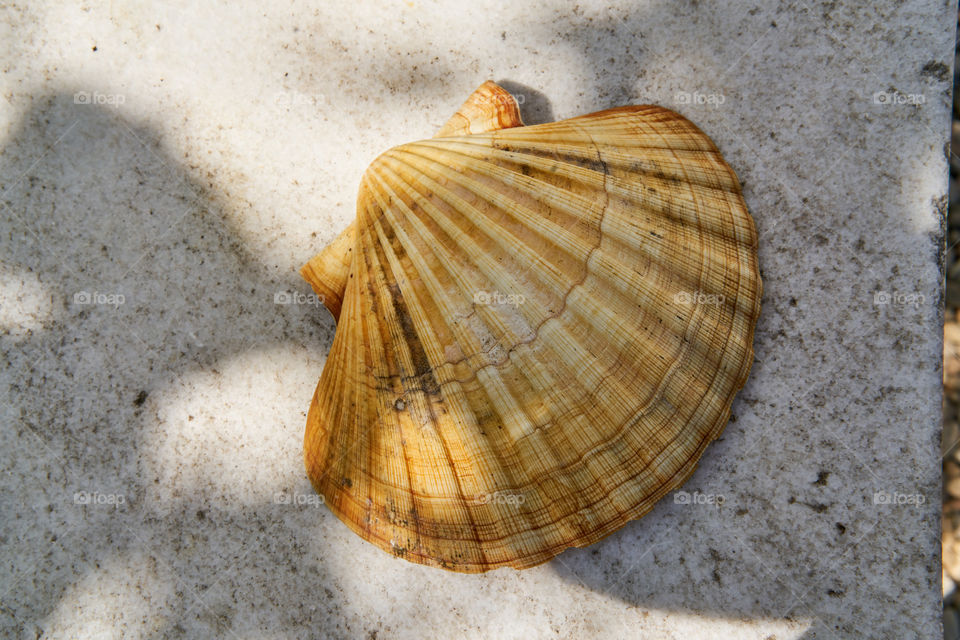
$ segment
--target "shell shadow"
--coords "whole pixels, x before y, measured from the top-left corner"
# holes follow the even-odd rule
[[[495,82],[512,94],[517,101],[523,122],[527,126],[553,122],[555,119],[551,102],[545,94],[527,85],[509,80],[497,80]]]

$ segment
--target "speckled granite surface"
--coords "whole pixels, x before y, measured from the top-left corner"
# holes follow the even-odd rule
[[[955,10],[953,3],[913,0],[901,3],[810,2],[532,3],[331,3],[210,6],[38,2],[0,8],[0,88],[0,346],[0,472],[0,635],[6,637],[465,638],[939,638],[940,273]],[[333,322],[309,297],[295,270],[349,222],[359,177],[368,162],[388,146],[428,136],[488,77],[518,94],[529,124],[629,103],[657,103],[679,110],[712,136],[740,176],[761,236],[764,305],[756,339],[756,364],[722,439],[711,446],[686,489],[693,499],[668,498],[647,516],[588,549],[571,550],[539,568],[466,577],[405,563],[359,540],[315,499],[302,468],[300,447],[306,409],[332,339]]]

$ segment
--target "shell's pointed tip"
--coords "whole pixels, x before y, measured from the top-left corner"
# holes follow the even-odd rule
[[[444,137],[475,134],[523,126],[517,102],[510,93],[492,81],[487,80],[477,88],[458,110],[437,133],[434,137]]]

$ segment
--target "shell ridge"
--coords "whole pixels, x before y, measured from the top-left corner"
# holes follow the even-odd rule
[[[589,132],[582,127],[578,127],[593,143],[595,152],[604,169],[606,169],[606,164],[599,149],[599,147]],[[575,284],[568,290],[564,300],[564,308],[552,317],[559,317],[563,312],[566,307],[566,298],[568,298],[570,293],[576,288],[577,284],[582,284],[582,281],[576,284]],[[689,328],[693,325],[688,322],[687,330],[684,334],[686,338],[693,337]],[[659,387],[663,388],[670,382],[669,378],[672,378],[673,373],[671,373],[663,382]],[[504,364],[509,356],[509,352],[500,362],[494,364]],[[604,178],[604,182],[606,183],[608,175],[607,171],[603,172]],[[684,348],[684,351],[688,350],[692,341],[687,340],[687,347]],[[531,342],[537,338],[534,336],[528,341],[524,341],[527,343]],[[590,251],[591,255],[596,249],[599,244]],[[539,324],[541,325],[551,318],[548,318]],[[587,263],[589,264],[591,258],[587,257]],[[537,329],[537,333],[539,333],[539,326]],[[696,330],[692,333],[695,334]],[[701,246],[702,244],[702,238],[701,240]],[[608,202],[609,198],[607,198]]]
[[[528,340],[523,340],[508,349],[502,360],[484,365],[474,370],[473,374],[466,380],[454,379],[447,382],[457,381],[463,384],[468,380],[476,379],[481,371],[491,366],[505,365],[509,360],[516,349],[523,344],[528,344],[536,340],[543,325],[550,320],[558,318],[567,309],[569,296],[580,286],[584,283],[589,275],[589,271],[585,268],[582,277],[569,288],[564,296],[560,309],[553,315],[546,318],[535,328],[534,333]],[[609,174],[598,145],[594,142],[595,153],[604,170],[604,183]],[[604,190],[606,198],[601,210],[600,219],[597,226],[602,229],[604,218],[609,205],[609,197]],[[602,240],[602,230],[596,243],[590,250],[585,260],[585,267],[589,263],[592,255],[600,245]],[[582,466],[587,456],[581,456],[576,463],[555,468],[560,471],[566,471],[577,465]],[[525,488],[537,486],[536,479],[522,486]],[[590,451],[591,453],[597,449],[609,445],[609,441],[599,445]],[[491,538],[486,538],[484,542],[490,542]],[[555,502],[550,501],[547,507]]]
[[[532,328],[534,333],[531,337],[519,340],[512,346],[508,348],[503,356],[499,359],[494,359],[474,369],[472,374],[464,378],[451,378],[437,384],[442,387],[443,385],[456,382],[457,383],[464,384],[475,380],[478,372],[492,367],[496,368],[500,368],[508,361],[511,354],[516,348],[530,344],[536,340],[542,327],[549,321],[556,319],[562,314],[566,307],[566,299],[577,286],[580,282],[573,285],[564,297],[560,310],[556,312],[556,315],[551,315],[542,320],[537,326]],[[443,363],[453,365],[460,364],[469,359],[469,355],[455,360],[447,360]],[[409,376],[415,378],[419,376]],[[481,352],[488,353],[489,351]]]
[[[554,245],[572,258],[582,259],[589,248],[581,248],[576,244],[564,243],[560,235],[570,233],[569,228],[550,220],[522,204],[510,201],[508,196],[500,194],[492,194],[489,201],[496,206],[499,211],[515,220],[517,224],[530,226],[542,238]],[[447,179],[453,181],[466,190],[479,197],[488,196],[484,191],[490,189],[481,183],[466,176],[461,172],[451,168],[431,157],[429,151],[420,149],[414,145],[410,145],[411,149],[404,150],[421,162],[428,162]],[[502,176],[510,172],[501,167],[495,167],[479,174],[499,182]],[[553,187],[555,200],[564,191],[536,178],[525,176],[527,180],[535,181],[539,187],[546,188]],[[590,209],[590,202],[580,196],[573,194],[584,208]],[[451,155],[469,157],[454,150],[445,149]],[[504,186],[516,190],[521,189],[517,185],[501,182]],[[574,220],[583,220],[582,216],[577,216],[566,213]],[[409,166],[418,168],[409,161],[397,159]],[[510,211],[507,205],[508,201],[515,208],[518,212]],[[428,175],[421,178],[437,185]],[[542,204],[548,204],[538,200],[533,200]]]
[[[689,281],[690,288],[698,292],[717,295],[719,292],[712,287],[703,285],[699,277],[693,278]],[[667,266],[662,258],[658,258],[656,253],[651,253],[644,250],[644,245],[638,245],[637,249],[643,251],[646,258],[652,263],[663,266]],[[720,303],[732,307],[736,305],[736,299],[724,296]],[[712,230],[701,226],[697,229],[702,233],[706,233],[712,236]],[[730,242],[734,239],[726,235],[716,236],[717,238],[726,242]],[[691,202],[695,205],[696,201],[696,197],[692,197]],[[684,273],[679,275],[686,277]],[[703,240],[701,237],[701,245]]]
[[[430,193],[437,198],[449,204],[455,208],[470,209],[469,205],[463,202],[455,203],[450,203],[445,200],[446,196],[443,191],[443,188],[439,185],[433,184],[433,188]],[[481,270],[481,274],[491,283],[496,284],[497,278],[492,273]],[[562,290],[554,295],[559,299],[563,296],[568,293],[569,285],[564,284]],[[473,212],[478,216],[477,220],[474,222],[474,226],[479,226],[483,221],[479,218],[482,218],[482,213],[478,211]],[[510,274],[514,273],[504,269],[499,269],[511,277],[512,282],[516,283],[516,278]],[[533,323],[528,325],[531,330],[535,330],[535,325],[543,322],[542,318]],[[424,203],[422,207],[427,214],[432,205]],[[501,243],[501,251],[507,252],[511,249]],[[462,359],[454,361],[450,360],[447,361],[455,364],[462,361]],[[580,267],[579,271],[582,277],[584,269]],[[469,294],[469,291],[460,290],[463,294]],[[431,186],[431,182],[427,182],[426,186]],[[547,316],[556,314],[543,313]],[[479,234],[484,232],[478,229]],[[469,246],[463,248],[469,250]],[[494,262],[494,268],[498,268]],[[438,216],[430,216],[435,218]]]
[[[622,428],[616,430],[614,437],[597,445],[582,455],[578,461],[578,463],[591,456],[598,450],[609,445],[613,441],[621,439],[620,435],[624,432]],[[682,357],[678,357],[674,362],[671,368],[672,372],[665,377],[660,386],[661,388],[665,388],[672,378],[674,373],[682,360]],[[702,454],[702,449],[720,433],[718,433],[705,442],[701,441],[703,445],[697,447],[692,455],[696,455],[696,451],[700,449],[701,454],[697,456],[697,460]],[[728,343],[729,345],[730,334],[728,333],[725,340],[723,349],[720,351],[725,351]],[[654,460],[661,457],[664,457],[669,448],[665,448],[659,455],[654,457]],[[719,367],[714,370],[713,380],[719,373],[720,369]],[[672,444],[680,434],[678,431],[670,441]],[[623,426],[636,421],[636,416],[632,419],[627,421]],[[634,478],[629,479],[624,482],[628,482],[632,479],[638,478],[640,474],[636,474]],[[691,341],[687,341],[685,349],[689,347]],[[688,324],[688,329],[693,326],[693,321]],[[597,149],[598,158],[600,156],[599,147]],[[707,385],[708,390],[712,388],[712,385]],[[691,470],[691,474],[696,467],[694,466]],[[663,492],[664,496],[670,490]],[[721,420],[720,425],[725,424]],[[691,333],[698,333],[697,330]],[[619,518],[614,518],[615,522]],[[691,332],[688,330],[688,336]],[[683,468],[682,464],[679,469]],[[738,288],[739,286],[739,279],[738,281]],[[698,314],[702,316],[703,318],[703,314]],[[647,466],[653,462],[651,461]],[[606,167],[605,163],[603,167]],[[568,465],[568,468],[572,465]],[[580,544],[575,546],[581,546]]]
[[[469,513],[469,507],[464,506],[468,512],[468,515],[470,515],[471,525],[472,529],[476,532],[477,528],[475,521]],[[389,222],[389,214],[387,214],[383,217],[378,217],[376,224],[380,224],[385,221]],[[465,495],[461,484],[459,494],[461,501],[463,501],[466,496]],[[403,206],[399,200],[393,200],[399,206]],[[514,479],[514,483],[517,487],[522,485]],[[469,540],[474,538],[464,538],[464,540]],[[529,486],[527,483],[522,486]],[[508,473],[508,475],[513,476],[513,474]],[[489,538],[484,539],[488,540]],[[398,235],[399,238],[399,232]],[[476,536],[473,537],[476,538]]]
[[[466,495],[461,486],[460,491],[460,495],[466,497]],[[475,524],[475,520],[471,519],[474,524],[473,525],[474,530],[478,530],[478,529]],[[507,468],[507,475],[513,477],[513,474],[508,472],[510,471]],[[513,484],[515,485],[519,485],[520,483],[515,481],[517,480],[515,479],[514,478]],[[446,386],[446,382],[450,381],[446,381],[442,383],[445,387]],[[460,385],[461,387],[462,389],[462,385]]]
[[[310,468],[319,470],[320,474],[310,473],[311,482],[318,491],[331,499],[331,508],[339,512],[337,505],[344,498],[330,490],[324,490],[324,485],[331,471],[335,470],[346,457],[352,453],[362,442],[362,438],[346,438],[351,444],[346,448],[336,451],[330,445],[333,438],[334,428],[338,425],[342,426],[351,422],[343,419],[346,403],[339,403],[339,419],[333,420],[330,428],[324,428],[325,420],[319,419],[314,423],[318,429],[313,432],[313,439],[324,443],[323,464]],[[329,398],[329,394],[324,393],[325,389],[335,384],[338,379],[345,377],[348,371],[346,367],[332,368],[333,373],[328,378],[325,367],[310,410],[320,411],[327,403],[322,401]],[[333,349],[330,357],[334,360],[345,360],[345,364],[350,361],[345,359],[350,352],[358,353],[358,350],[350,348],[349,340],[356,337],[352,334],[339,343],[338,349]],[[357,312],[357,296],[350,295],[344,306],[348,314]],[[312,433],[308,430],[307,436]],[[311,452],[316,452],[311,448]]]
[[[442,451],[450,469],[450,476],[458,489],[450,498],[459,499],[461,510],[466,516],[470,527],[474,532],[474,539],[477,539],[477,526],[466,500],[458,471],[450,453],[449,447],[443,435],[444,431],[430,400],[433,395],[420,390],[424,397],[423,402],[430,421],[433,425],[433,434]],[[389,221],[384,217],[377,221],[377,231],[380,238],[379,246],[387,258],[384,268],[389,266],[392,270],[402,272],[399,262],[400,258],[394,250],[392,245],[386,237],[382,224]],[[409,309],[411,304],[418,306],[416,292],[410,291],[413,297],[408,304],[401,281],[397,279],[398,285],[395,291],[392,287],[388,289],[394,297],[400,296],[396,303]],[[417,533],[416,546],[422,549],[423,537],[420,528],[420,519],[416,518]],[[412,329],[421,343],[425,342],[420,335],[421,329],[416,325],[412,325]],[[482,561],[486,560],[486,553],[482,545],[476,545]],[[402,449],[405,462],[409,470],[409,458],[406,452],[407,447],[403,444]],[[409,414],[414,403],[410,402],[405,409]],[[398,237],[399,248],[404,251],[402,243]],[[402,345],[402,341],[395,340],[394,345]],[[405,398],[411,390],[404,388]],[[446,403],[442,395],[437,401]],[[399,306],[395,305],[397,309],[396,315],[400,316]],[[410,488],[411,492],[415,491],[411,481]],[[429,360],[429,353],[424,356]],[[410,338],[409,332],[405,337]],[[412,315],[408,309],[407,314]],[[440,389],[437,384],[438,394]]]
[[[506,186],[519,191],[533,191],[527,195],[544,205],[562,211],[574,219],[585,219],[581,211],[591,211],[593,202],[583,196],[569,192],[548,182],[521,175],[490,163],[478,163],[470,168],[488,178],[500,181]],[[398,153],[402,151],[425,159],[433,164],[445,175],[464,175],[447,167],[414,145],[397,148]]]
[[[714,439],[719,436],[729,419],[729,407],[726,413],[726,420],[722,414],[719,420],[715,423],[708,433],[709,439],[704,438],[706,442],[702,442],[702,446],[697,448],[701,450],[700,456],[698,454],[696,458],[697,462],[702,455],[702,450]],[[742,265],[739,260],[736,262],[737,266],[736,291],[739,293],[740,286],[744,276],[742,269]],[[751,354],[751,358],[744,361],[747,367],[747,371],[749,371],[749,365],[752,358],[752,338],[753,330],[751,329],[747,338],[748,348]],[[728,332],[725,338],[723,347],[720,351],[724,354],[731,338],[732,332]],[[731,222],[735,228],[738,222],[734,217],[733,219],[733,211],[727,211],[731,218]],[[699,212],[700,210],[698,202],[696,198],[694,198],[694,202],[697,206],[697,218],[699,221],[702,217]],[[720,367],[715,368],[713,378],[711,379],[711,383],[715,380],[721,369]],[[678,166],[683,173],[687,175],[686,167],[681,163],[678,162]],[[703,261],[700,265],[700,279],[702,280],[704,263]],[[737,386],[737,379],[734,379],[735,390],[742,388],[742,383]],[[687,477],[691,475],[696,468],[696,464],[691,466],[690,471]],[[695,131],[705,138],[705,137],[691,122],[691,125]],[[738,253],[740,252],[740,243],[736,243],[735,247]],[[703,237],[701,234],[701,254],[703,254]],[[758,298],[754,308],[759,308],[759,296]],[[708,390],[713,388],[712,384],[707,386]],[[734,310],[734,320],[736,317],[736,310]],[[681,360],[679,359],[674,362],[678,364]],[[684,480],[674,486],[679,486]],[[749,214],[747,214],[747,218],[749,221]],[[701,229],[700,225],[698,225],[698,229]],[[731,261],[727,261],[728,266]],[[684,469],[682,465],[679,469]],[[669,491],[665,491],[664,495],[668,492]],[[687,343],[689,346],[690,342]]]
[[[631,515],[632,509],[625,512],[605,522],[603,526],[595,530],[601,532],[599,536],[595,538],[590,534],[571,539],[567,542],[549,549],[552,550],[586,546],[607,536],[628,521],[637,518],[649,511],[658,499],[668,493],[684,482],[696,470],[696,466],[686,469],[685,465],[681,465],[671,479],[675,478],[677,473],[687,470],[687,474],[674,486],[669,482],[660,486],[667,487],[662,491],[657,491],[649,496],[636,509],[641,509]],[[565,471],[579,464],[596,449],[622,437],[623,432],[637,421],[637,416],[625,421],[616,431],[613,437],[582,455],[572,463],[554,471]],[[717,437],[718,433],[708,438],[709,434],[703,437],[694,451],[686,460],[688,462],[694,458],[698,460],[707,444]],[[511,562],[507,565],[519,568],[540,564],[542,561],[531,564],[524,562],[525,557],[521,557],[515,562]],[[488,543],[502,540],[506,538],[523,535],[522,531],[496,538],[485,538],[484,542]],[[610,493],[614,493],[619,488],[640,476],[636,475],[627,479],[617,485]],[[660,456],[655,456],[642,469],[648,468]],[[556,553],[540,552],[546,555],[545,561],[557,554]],[[565,519],[574,517],[580,512],[573,512],[564,516]],[[620,525],[608,530],[609,523],[620,523]],[[669,442],[673,442],[679,434],[676,434]],[[552,522],[542,526],[548,526],[558,523]],[[718,422],[722,425],[726,422],[722,419]],[[729,410],[726,417],[729,418]],[[552,499],[551,504],[556,501]]]
[[[487,155],[506,157],[510,154],[546,159],[560,155],[572,156],[585,161],[589,156],[576,145],[551,144],[532,140],[519,140],[493,135],[487,139],[477,140],[475,136],[425,140],[406,144],[401,147],[421,146],[433,150],[446,150],[452,148],[470,148],[470,152],[462,152],[471,157],[483,157]],[[706,181],[702,175],[690,176],[686,179],[663,170],[657,171],[652,168],[641,168],[634,166],[628,170],[632,173],[647,176],[675,184],[689,183],[739,196],[739,188],[730,178],[729,174],[717,174],[714,181]],[[625,147],[629,149],[663,152],[669,150],[675,152],[671,155],[676,158],[676,152],[680,152],[691,157],[686,158],[688,162],[710,160],[717,163],[710,168],[718,170],[723,166],[717,161],[720,152],[697,150],[673,150],[662,147]],[[605,150],[608,162],[614,161],[615,166],[626,168],[627,164],[634,164],[643,160],[638,153],[629,154],[619,150],[624,147],[613,147]],[[718,180],[722,175],[729,180],[725,183]],[[678,172],[683,163],[676,163]]]
[[[605,182],[607,194],[613,193],[627,201],[652,214],[659,215],[670,221],[670,227],[673,232],[680,233],[690,223],[675,213],[671,213],[664,208],[670,205],[658,197],[654,198],[648,194],[638,194],[626,184],[624,180],[608,173]],[[702,220],[698,232],[723,240],[730,240],[729,230],[718,228],[714,225],[704,225]],[[589,184],[579,174],[569,173],[564,176],[588,186]],[[691,190],[691,206],[696,197],[701,197],[705,195]],[[677,182],[689,188],[690,181]],[[420,144],[415,143],[407,146],[415,148]],[[673,206],[681,206],[681,203],[673,203]],[[715,189],[723,193],[728,193],[721,189]],[[473,155],[463,154],[473,159]],[[593,173],[603,173],[594,169]],[[550,185],[539,180],[541,184]],[[703,187],[707,189],[713,189],[713,187]],[[521,156],[526,154],[516,154]],[[690,213],[695,214],[695,210]]]
[[[478,531],[478,528],[475,521],[472,516],[470,513],[471,526],[475,532]],[[461,484],[460,484],[459,493],[460,500],[464,500],[466,496]],[[398,206],[405,207],[400,200],[395,200]],[[465,509],[469,512],[469,507],[465,505]],[[398,230],[398,238],[402,232]],[[506,475],[512,476],[513,474],[509,473]],[[385,217],[389,218],[389,214]],[[477,538],[476,534],[473,538]],[[444,386],[447,383],[443,382]],[[403,242],[402,238],[399,239]],[[484,549],[484,555],[486,552]]]
[[[590,271],[589,266],[592,261],[592,254],[599,247],[599,243],[591,249],[585,262],[588,267],[581,278],[569,287],[563,297],[561,307],[556,312],[540,321],[536,326],[532,327],[533,333],[529,338],[519,340],[512,346],[507,348],[506,352],[500,359],[493,359],[481,368],[493,367],[500,368],[507,363],[512,351],[519,346],[532,343],[539,337],[540,329],[549,319],[561,317],[568,305],[567,301],[572,292],[576,289],[578,285],[582,285]],[[464,378],[453,378],[443,383],[455,381],[465,384],[475,379],[475,374]],[[470,356],[466,356],[456,360],[446,360],[446,363],[453,365],[459,364]],[[691,337],[688,323],[686,331],[682,334],[687,338]],[[671,381],[665,378],[659,387],[663,387]],[[601,162],[600,151],[595,145],[597,155]],[[596,271],[592,271],[595,275],[599,275]],[[692,341],[688,341],[688,349]],[[489,349],[483,352],[489,353]]]
[[[695,212],[695,218],[697,222],[696,228],[699,233],[694,235],[699,238],[700,256],[706,255],[704,251],[705,241],[703,230],[703,226],[700,221],[703,219],[698,201],[688,184],[687,189],[691,191],[691,197]],[[701,290],[703,286],[704,263],[707,261],[703,260],[698,263],[699,270],[697,278],[698,286],[697,291]],[[692,316],[687,325],[687,330],[684,334],[685,338],[689,336],[689,329],[692,324]],[[672,379],[678,369],[675,369],[664,378]],[[694,315],[701,309],[701,305],[694,305]],[[687,175],[687,169],[680,165],[680,169],[686,177]],[[659,390],[666,389],[666,384],[661,384]],[[680,362],[682,358],[678,358],[675,362],[675,364]],[[675,152],[671,150],[675,159],[679,161],[676,157]],[[667,113],[671,115],[678,115],[671,112]],[[691,341],[685,341],[688,346]],[[662,139],[666,141],[660,133]]]
[[[307,446],[307,438],[328,444],[331,428],[324,428],[324,420],[310,421],[308,417],[308,428],[305,434],[305,456],[316,453],[316,448]],[[317,385],[310,410],[320,411],[319,400],[325,384],[331,385],[330,379],[335,380],[346,374],[346,367],[332,367],[328,378],[325,366]],[[348,317],[356,311],[356,295],[347,300],[347,292],[358,287],[359,279],[353,280],[348,277],[341,308],[341,314],[346,308]],[[345,333],[342,337],[336,334],[328,359],[336,362],[341,359],[344,348],[341,343],[346,344],[353,335]],[[351,260],[350,275],[357,269],[357,259],[359,244],[359,234],[354,233],[352,243],[354,250]],[[324,471],[317,479],[317,483],[325,475],[329,467],[323,466]],[[324,446],[324,459],[326,460],[330,447]],[[310,457],[315,460],[315,455]]]
[[[743,269],[743,265],[740,259],[741,247],[742,243],[738,241],[737,236],[734,234],[734,248],[737,253],[738,260],[724,260],[724,266],[728,268],[732,262],[737,265],[737,274],[735,287],[735,293],[739,294],[741,286],[745,276]],[[747,227],[754,227],[752,220],[746,210],[743,211],[744,215],[738,220],[732,209],[727,209],[726,213],[729,219],[731,229],[737,229],[741,220],[745,220]],[[695,125],[679,116],[679,121],[684,122],[692,129],[692,133],[708,141],[713,150],[719,155],[719,151],[714,143]],[[704,219],[700,212],[699,199],[695,194],[691,193],[697,210],[697,217],[698,221]],[[727,333],[721,353],[725,353],[733,331]],[[684,176],[688,176],[688,171],[685,165],[679,162],[677,157],[679,170],[683,172]],[[752,340],[753,330],[751,329],[747,339],[747,343],[752,355]],[[700,262],[700,278],[702,282],[704,268],[706,261]],[[726,423],[726,420],[720,422],[720,429],[713,438],[718,437]],[[734,307],[731,323],[736,320],[738,313],[737,307]],[[759,296],[757,296],[757,300],[754,306],[757,310],[754,318],[759,314]],[[704,238],[702,234],[700,235],[701,245],[701,255],[703,255]],[[716,368],[714,377],[711,381],[715,380],[720,368]],[[722,164],[732,173],[728,165],[721,159]],[[734,300],[739,299],[739,295],[733,295]],[[698,230],[702,230],[702,225],[698,224]],[[668,112],[676,116],[680,115],[673,112]],[[750,359],[746,359],[745,362],[750,363]],[[671,152],[676,156],[675,150]],[[742,388],[742,383],[737,389]],[[749,363],[746,370],[749,371]],[[718,210],[723,210],[723,208],[718,208]]]
[[[524,256],[531,262],[535,262],[539,255],[537,248],[519,240],[510,228],[498,223],[486,224],[485,214],[428,177],[423,177],[424,185],[429,191],[432,197],[463,213],[471,222],[477,233],[489,238],[497,247],[502,257],[512,262]],[[542,266],[526,272],[543,285],[542,290],[549,292],[550,298],[559,301],[567,291],[571,275],[569,266],[565,268],[554,261],[545,261]],[[520,282],[518,273],[494,261],[490,271],[478,266],[483,278],[496,289],[518,291]],[[554,225],[546,228],[544,232],[535,231],[542,240],[563,253],[561,260],[567,259],[570,263],[580,265],[587,252],[583,250],[581,258],[569,244],[565,245],[554,240],[551,234],[559,234],[564,230]],[[548,308],[530,307],[532,314],[523,314],[530,330],[546,316],[551,314],[552,303]],[[476,290],[487,288],[474,281],[470,291],[461,290],[466,299],[475,299]],[[471,246],[460,243],[460,249],[471,252]],[[584,274],[584,267],[578,265],[576,274]]]
[[[391,437],[396,441],[403,442],[405,436],[402,424],[391,414],[385,414],[390,417],[389,423],[378,415],[368,418],[367,429],[356,438],[356,444],[366,444],[367,466],[362,470],[367,479],[367,501],[353,501],[365,510],[368,536],[378,530],[374,525],[379,522],[377,514],[380,509],[387,514],[387,504],[383,501],[373,501],[370,497],[374,492],[369,488],[375,486],[387,487],[399,494],[400,488],[383,481],[382,477],[373,474],[370,470],[375,468],[370,459],[382,450],[384,438]],[[414,489],[414,475],[411,470],[410,461],[405,448],[401,446],[402,478],[408,487],[407,494],[415,512],[418,506],[419,492]],[[384,282],[382,263],[371,261],[369,252],[362,252],[365,258],[360,275],[365,282]],[[391,366],[387,358],[364,358],[365,350],[357,347],[355,354],[358,372],[364,368],[373,373],[376,379],[383,379],[371,365],[378,362],[384,370]],[[370,206],[365,207],[368,221],[359,234],[361,243],[377,252],[381,249],[374,240],[375,228],[369,221]],[[374,403],[379,404],[379,398],[385,391],[384,386],[371,387],[367,384],[367,395],[374,398]],[[372,322],[364,332],[365,337],[371,338],[383,335],[381,328]],[[421,537],[419,521],[414,518],[414,546],[418,545]],[[367,318],[378,319],[381,314],[372,315],[358,314],[358,321],[367,327]],[[389,313],[389,308],[384,301],[370,300],[383,313]],[[370,347],[379,349],[383,342],[382,337],[378,340],[370,339],[365,341]],[[356,290],[356,307],[359,308],[361,290],[358,283]],[[376,287],[371,291],[383,291],[385,287]],[[392,361],[397,365],[398,358],[394,357]],[[376,269],[377,263],[381,266],[380,271]],[[395,542],[391,535],[390,542]],[[391,550],[396,547],[391,543]],[[357,380],[364,379],[358,375]]]
[[[501,339],[496,339],[487,349],[478,349],[475,354],[470,353],[470,350],[464,350],[466,354],[462,357],[455,360],[447,358],[445,362],[453,366],[459,364],[476,355],[487,354],[495,345]],[[493,338],[501,328],[492,323],[486,321],[482,321],[487,330],[487,336]],[[398,206],[408,213],[407,218],[412,221],[417,219],[413,213],[406,205],[399,201]],[[475,270],[483,277],[490,281],[491,277],[488,273],[476,266]],[[462,281],[463,277],[457,279],[457,274],[452,270],[445,267],[452,280],[457,281],[458,279]],[[458,291],[466,297],[467,291],[463,286],[458,285]],[[477,312],[476,304],[472,303],[472,309],[471,316]],[[484,342],[483,337],[474,333],[477,337],[478,341]],[[420,208],[428,209],[430,205],[423,204]],[[442,242],[436,245],[442,249]],[[389,188],[386,184],[382,184],[383,188]],[[463,337],[461,335],[461,343]],[[462,266],[460,271],[463,271]]]
[[[535,248],[526,243],[521,243],[512,229],[502,223],[492,221],[483,211],[475,207],[458,195],[428,176],[422,176],[420,181],[433,198],[464,215],[470,223],[475,233],[481,234],[492,241],[508,259],[517,259],[509,255],[518,248],[507,244],[511,243],[522,244],[520,248],[531,261],[536,257]],[[554,239],[566,229],[547,221],[534,230],[543,240],[560,250],[572,260],[580,260],[578,253],[571,244],[564,245]],[[559,286],[562,272],[551,264],[543,269],[540,279],[547,286]],[[450,180],[476,195],[480,195],[480,186],[461,177],[459,172],[451,172],[443,174]],[[535,216],[534,212],[525,209],[525,219],[518,218],[515,214],[503,211],[503,206],[493,202],[504,215],[509,216],[515,225],[522,225]],[[489,273],[483,274],[492,284],[496,284],[495,280]],[[433,219],[440,223],[438,216],[430,215]],[[512,275],[511,280],[516,281],[516,277]]]

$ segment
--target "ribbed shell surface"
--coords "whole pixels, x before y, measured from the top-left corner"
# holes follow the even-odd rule
[[[734,396],[748,377],[761,294],[755,229],[734,174],[711,141],[682,116],[654,105],[619,108],[549,124],[416,142],[391,149],[372,162],[361,183],[352,256],[335,338],[310,409],[305,440],[305,463],[312,482],[335,514],[361,537],[406,560],[464,572],[536,566],[569,547],[589,545],[644,514],[690,476],[705,448],[725,428]]]

